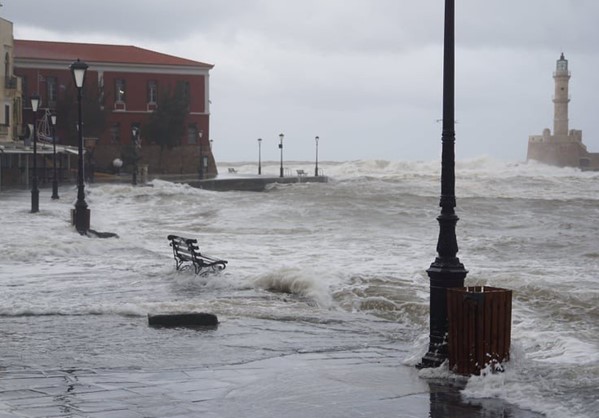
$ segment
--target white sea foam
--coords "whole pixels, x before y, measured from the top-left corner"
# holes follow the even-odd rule
[[[504,363],[505,372],[499,373],[492,373],[487,369],[482,371],[480,375],[470,377],[465,388],[461,393],[469,398],[497,398],[506,399],[524,409],[528,409],[543,413],[549,418],[591,418],[594,413],[591,405],[581,405],[570,392],[572,388],[566,389],[566,387],[571,385],[567,382],[561,382],[556,386],[552,381],[551,372],[547,374],[542,370],[543,366],[534,366],[534,360],[526,353],[517,340],[512,346],[510,362]]]

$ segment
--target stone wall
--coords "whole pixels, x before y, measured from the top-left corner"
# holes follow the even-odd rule
[[[595,157],[598,153],[588,153],[585,146],[581,143],[576,141],[572,142],[555,142],[551,141],[547,142],[534,140],[538,138],[531,137],[528,144],[527,160],[535,160],[547,164],[562,167],[570,167],[585,168],[599,170],[599,158]]]
[[[148,165],[148,170],[150,174],[194,174],[199,172],[200,154],[199,147],[195,145],[189,146],[181,146],[170,149],[165,149],[161,152],[160,147],[156,145],[144,145],[139,152],[139,165]],[[103,144],[96,147],[93,154],[96,171],[112,173],[114,169],[112,162],[117,158],[123,160],[123,155],[124,147],[119,144]],[[202,155],[208,157],[208,166],[204,173],[205,177],[209,178],[217,175],[217,168],[211,150],[207,147],[202,148]],[[123,166],[121,170],[127,172],[131,172],[132,166]]]

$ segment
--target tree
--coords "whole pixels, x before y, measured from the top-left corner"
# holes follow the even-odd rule
[[[144,128],[145,136],[149,141],[159,145],[162,153],[165,148],[169,149],[181,144],[181,140],[185,132],[185,120],[188,112],[189,104],[188,98],[182,85],[178,85],[173,91],[170,89],[162,93],[157,102],[157,107],[150,116],[148,123]]]

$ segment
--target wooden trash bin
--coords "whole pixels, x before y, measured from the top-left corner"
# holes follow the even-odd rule
[[[447,289],[448,327],[448,342],[449,368],[458,374],[467,375],[477,374],[489,364],[501,368],[500,363],[509,359],[511,332],[512,290],[483,286],[474,287],[452,288]]]

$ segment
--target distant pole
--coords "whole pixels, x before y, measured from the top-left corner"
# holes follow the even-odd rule
[[[427,271],[430,279],[430,339],[429,348],[418,367],[437,367],[447,358],[448,354],[446,335],[448,331],[446,294],[447,288],[463,287],[467,271],[456,256],[458,248],[455,230],[458,218],[454,210],[456,205],[455,190],[455,126],[454,103],[455,56],[454,52],[455,44],[455,0],[445,0],[445,21],[443,75],[443,116],[441,178],[441,196],[440,201],[441,213],[437,218],[440,228],[437,246],[438,256]]]
[[[315,177],[318,177],[318,152],[319,136],[317,136],[315,137],[316,151],[315,169]]]
[[[134,160],[132,178],[132,185],[137,185],[138,160],[139,159],[138,150],[138,141],[139,129],[136,125],[132,129],[133,145],[134,149],[133,156]]]
[[[200,156],[199,160],[200,164],[199,171],[199,178],[201,181],[204,177],[203,163],[202,144],[203,131],[201,129],[198,133],[199,141],[199,150]]]
[[[280,165],[280,176],[281,178],[284,177],[283,158],[283,141],[284,135],[282,132],[280,135],[279,133],[280,142],[279,146],[280,150],[280,160],[281,158]]]
[[[50,117],[51,124],[52,128],[53,152],[53,175],[52,190],[53,190],[51,198],[54,199],[59,199],[58,190],[57,162],[56,159],[56,138],[55,134],[57,119],[56,113],[52,113]]]
[[[34,117],[33,120],[33,135],[34,133],[33,142],[34,147],[33,150],[33,173],[31,195],[31,213],[39,212],[39,193],[38,184],[37,161],[37,112],[40,101],[39,95],[35,94],[30,97],[31,105]]]
[[[259,153],[258,170],[258,175],[261,175],[261,146],[262,138],[258,138],[257,141],[258,141],[259,149]]]

